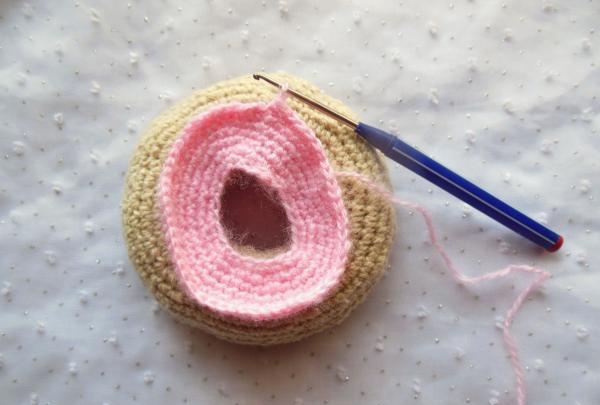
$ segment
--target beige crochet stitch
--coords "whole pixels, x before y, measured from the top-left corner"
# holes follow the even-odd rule
[[[187,122],[201,111],[215,105],[233,101],[251,102],[272,100],[275,94],[273,88],[255,80],[249,75],[219,83],[209,88],[195,92],[192,96],[171,108],[155,119],[142,137],[131,161],[127,176],[123,205],[123,219],[124,233],[130,258],[140,276],[161,305],[183,321],[229,341],[246,344],[267,345],[296,341],[339,323],[363,300],[384,271],[393,238],[394,212],[389,202],[354,178],[339,178],[345,207],[348,212],[352,245],[346,267],[340,285],[334,293],[318,305],[286,318],[267,322],[255,323],[216,314],[192,301],[178,284],[163,236],[156,199],[156,191],[164,160],[173,142]],[[364,174],[376,181],[388,184],[385,168],[375,151],[346,127],[292,98],[288,98],[288,104],[308,125],[316,134],[326,151],[328,159],[335,171],[350,171]],[[272,74],[273,77],[351,117],[352,113],[340,102],[329,97],[308,82],[287,74]]]

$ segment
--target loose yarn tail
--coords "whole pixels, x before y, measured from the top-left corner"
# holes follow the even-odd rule
[[[458,269],[443,246],[438,240],[431,215],[423,206],[398,198],[385,188],[364,175],[352,172],[337,172],[337,177],[353,178],[360,181],[392,202],[400,206],[419,212],[425,221],[430,242],[439,254],[454,279],[462,285],[474,285],[486,281],[500,279],[516,272],[533,273],[535,278],[526,289],[519,294],[507,312],[503,324],[503,340],[516,381],[517,401],[518,405],[526,405],[526,387],[523,369],[519,358],[517,346],[510,330],[511,325],[516,315],[532,292],[539,288],[542,283],[550,277],[550,273],[538,268],[526,265],[510,265],[500,270],[474,277],[467,276]]]

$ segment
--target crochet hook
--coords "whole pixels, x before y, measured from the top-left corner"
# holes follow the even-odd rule
[[[285,87],[286,91],[294,97],[334,119],[350,127],[367,142],[379,150],[386,156],[426,179],[505,226],[550,252],[557,251],[562,245],[564,241],[563,237],[487,192],[453,171],[432,159],[395,136],[375,127],[354,120],[291,88]],[[280,83],[263,74],[253,74],[254,79],[263,80],[280,89],[285,88]]]

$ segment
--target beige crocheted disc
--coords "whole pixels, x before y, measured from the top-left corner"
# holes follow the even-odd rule
[[[161,305],[182,321],[226,340],[245,344],[268,345],[295,341],[340,323],[367,295],[386,267],[395,228],[393,209],[387,201],[357,180],[350,178],[339,179],[350,224],[351,248],[346,268],[339,286],[335,292],[318,305],[284,319],[269,322],[253,323],[239,319],[224,317],[198,305],[188,297],[178,283],[163,236],[156,198],[157,185],[164,161],[175,139],[188,121],[203,110],[215,105],[233,101],[246,102],[271,101],[276,93],[273,87],[257,81],[249,75],[219,83],[209,88],[200,91],[164,112],[154,120],[141,138],[130,164],[127,176],[123,205],[123,225],[129,256],[140,276]],[[387,174],[384,166],[374,150],[354,134],[352,130],[290,97],[286,102],[308,125],[320,140],[335,171],[349,171],[361,173],[380,183],[387,184]],[[306,81],[287,74],[272,74],[273,77],[351,117],[355,116],[340,102],[331,98]]]

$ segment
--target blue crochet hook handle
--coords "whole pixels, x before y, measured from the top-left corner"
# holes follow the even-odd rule
[[[437,162],[395,136],[374,127],[359,122],[355,128],[355,132],[391,159],[421,176],[495,220],[550,252],[554,252],[562,246],[564,239],[558,234],[492,195],[441,164]]]
[[[284,87],[288,93],[314,108],[352,128],[357,134],[388,157],[438,186],[502,224],[550,252],[557,251],[562,245],[564,241],[563,237],[487,192],[441,164],[437,162],[395,136],[377,128],[355,121],[340,113],[290,88]],[[281,84],[262,74],[256,74],[252,76],[258,80],[262,79],[279,88],[284,88]]]

